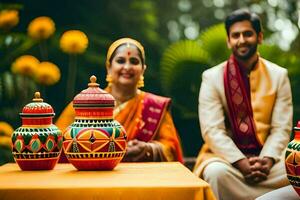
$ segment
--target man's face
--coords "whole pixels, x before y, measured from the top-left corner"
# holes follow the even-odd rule
[[[263,37],[262,33],[260,32],[257,36],[257,34],[252,26],[250,21],[246,20],[238,22],[237,22],[232,25],[229,30],[229,35],[227,40],[227,44],[230,49],[232,49],[232,51],[235,57],[242,60],[247,60],[251,58],[256,52],[258,43],[259,44],[261,44]]]

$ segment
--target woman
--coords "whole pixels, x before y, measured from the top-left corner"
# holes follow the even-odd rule
[[[127,133],[128,143],[126,153],[123,160],[131,162],[146,161],[173,161],[177,160],[182,162],[182,154],[179,139],[170,113],[168,110],[170,103],[170,99],[142,91],[137,88],[144,86],[143,75],[146,69],[144,48],[139,42],[130,38],[123,38],[114,42],[109,48],[106,59],[107,77],[108,87],[105,89],[116,99],[116,106],[114,112],[114,118],[123,125]],[[75,115],[71,104],[70,103],[58,120],[56,124],[63,131],[73,120]]]

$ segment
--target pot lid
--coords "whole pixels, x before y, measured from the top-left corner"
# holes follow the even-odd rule
[[[90,82],[87,89],[83,90],[73,98],[73,105],[75,109],[78,107],[114,107],[115,103],[115,100],[113,96],[104,90],[100,89],[98,83],[96,83],[97,79],[94,75],[90,77]]]
[[[35,92],[34,97],[32,100],[32,102],[24,106],[22,110],[22,113],[19,114],[22,116],[41,116],[39,115],[48,116],[54,116],[55,114],[53,108],[47,103],[43,102],[43,100],[41,97],[40,92]]]

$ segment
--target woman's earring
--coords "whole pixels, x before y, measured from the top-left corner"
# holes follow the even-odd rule
[[[139,80],[137,84],[137,88],[145,87],[144,86],[144,77],[145,76],[141,75]]]
[[[112,85],[112,77],[109,73],[108,75],[107,73],[106,80],[108,84],[108,87],[111,87]]]

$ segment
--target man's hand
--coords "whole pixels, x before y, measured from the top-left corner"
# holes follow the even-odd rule
[[[263,161],[264,160],[258,157],[251,157],[249,158],[245,158],[233,163],[233,166],[237,168],[243,175],[247,183],[253,185],[258,183],[262,181],[267,179],[268,172],[269,172],[268,168],[270,163],[269,164],[269,160]]]
[[[239,170],[243,175],[245,177],[247,175],[251,174],[252,171],[251,170],[250,162],[249,162],[248,158],[244,158],[240,160],[239,160],[234,163],[233,162],[233,166]]]
[[[266,170],[264,170],[262,162],[263,162],[262,159],[256,156],[252,156],[254,157],[249,157],[248,159],[251,166],[251,172],[252,170],[251,176],[247,177],[249,185],[250,184],[256,184],[267,179],[267,176],[268,174]]]
[[[269,174],[271,169],[273,166],[275,162],[273,158],[269,157],[263,157],[261,161],[262,166],[261,171],[268,175]]]

